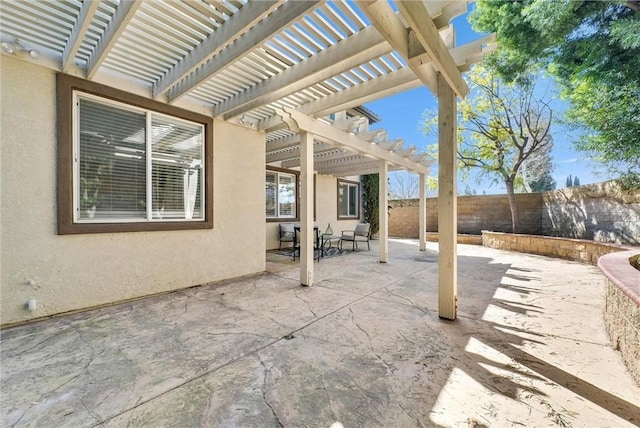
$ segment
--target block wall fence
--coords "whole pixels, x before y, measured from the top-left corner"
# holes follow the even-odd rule
[[[525,193],[516,195],[520,218],[520,233],[525,234],[555,236],[631,245],[640,245],[640,190],[628,192],[622,191],[614,181],[605,182],[539,193]],[[481,235],[482,230],[501,232],[511,232],[511,216],[506,193],[505,195],[479,195],[458,197],[458,234]],[[389,236],[418,238],[419,207],[417,199],[390,200]],[[437,198],[427,198],[426,232],[437,232]]]

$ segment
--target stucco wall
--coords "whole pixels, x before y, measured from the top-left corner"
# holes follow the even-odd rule
[[[314,224],[318,226],[324,232],[330,223],[334,234],[339,236],[342,230],[353,230],[358,222],[358,220],[337,220],[337,180],[334,176],[320,175],[315,175],[315,181],[316,214]],[[266,235],[267,249],[276,249],[279,247],[278,234],[278,222],[267,222],[266,231]],[[358,177],[349,177],[348,179],[352,181],[358,181]],[[294,220],[290,222],[298,222]]]
[[[0,63],[1,113],[0,131],[1,151],[0,189],[1,303],[0,322],[4,325],[36,318],[263,271],[265,267],[264,180],[264,135],[222,122],[214,123],[214,228],[205,230],[74,235],[56,235],[56,132],[55,75],[53,71],[4,57]],[[32,312],[25,310],[25,304],[29,298],[36,298],[38,309]],[[29,279],[35,280],[35,285],[24,284]]]

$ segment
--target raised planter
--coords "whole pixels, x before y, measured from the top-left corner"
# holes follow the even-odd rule
[[[599,258],[604,255],[616,252],[631,250],[634,247],[616,244],[569,238],[554,237],[535,235],[515,234],[500,232],[482,231],[482,245],[492,248],[549,256],[596,265]]]
[[[457,243],[463,244],[478,245],[482,245],[482,235],[458,234],[457,237]],[[426,232],[426,240],[430,242],[438,242],[439,238],[438,232]]]
[[[598,262],[598,266],[605,276],[606,292],[604,314],[605,324],[611,340],[613,347],[621,352],[623,360],[638,385],[640,385],[640,272],[629,264],[629,257],[640,252],[634,250],[614,253],[602,256]]]

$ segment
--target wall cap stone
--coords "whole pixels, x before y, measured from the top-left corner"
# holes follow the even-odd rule
[[[569,238],[552,236],[528,234],[519,234],[504,232],[497,232],[486,230],[482,230],[482,235],[487,234],[505,236],[524,237],[535,238],[539,238],[547,240],[552,240],[576,243],[577,244],[589,244],[616,249],[619,251],[625,251],[630,250],[637,249],[637,247],[627,245],[603,242],[598,241],[575,238]]]
[[[636,250],[617,252],[604,255],[599,258],[597,265],[606,277],[640,307],[640,272],[629,263],[629,257],[640,253],[640,248]]]

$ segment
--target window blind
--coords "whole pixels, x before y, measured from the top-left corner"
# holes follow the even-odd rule
[[[152,175],[152,218],[163,219],[182,219],[187,220],[204,218],[202,203],[202,154],[203,142],[201,126],[182,122],[168,118],[152,115],[151,128],[152,151],[151,155]]]
[[[288,174],[279,174],[279,190],[278,194],[279,216],[282,217],[295,217],[295,202],[296,198],[295,189],[295,176]]]
[[[339,183],[338,191],[338,195],[339,217],[358,217],[359,213],[359,185],[354,183]]]
[[[277,205],[276,188],[277,174],[272,172],[266,172],[266,184],[265,188],[266,204],[266,217],[277,217]]]
[[[78,95],[78,114],[79,120],[77,153],[76,218],[81,221],[204,220],[204,215],[204,158],[204,130],[202,125],[168,117],[148,111],[143,111]]]

